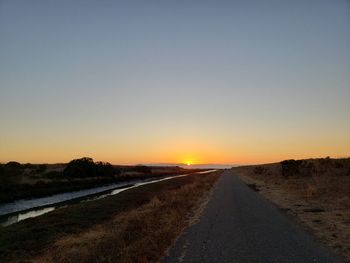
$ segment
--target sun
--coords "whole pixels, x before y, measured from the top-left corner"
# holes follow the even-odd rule
[[[186,165],[189,166],[191,166],[192,162],[190,161],[186,161]]]

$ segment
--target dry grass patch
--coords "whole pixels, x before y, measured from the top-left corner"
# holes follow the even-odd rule
[[[322,242],[331,248],[338,254],[343,256],[350,261],[350,159],[313,159],[304,161],[305,167],[312,167],[312,169],[306,169],[307,173],[303,172],[298,175],[282,176],[282,169],[280,164],[276,164],[260,165],[258,169],[254,166],[238,167],[233,169],[234,173],[241,177],[246,182],[255,185],[262,194],[283,209],[293,215],[317,237]]]
[[[192,183],[179,186],[170,190],[162,192],[153,198],[147,203],[135,209],[123,212],[116,216],[109,222],[94,226],[87,230],[78,234],[68,235],[59,239],[41,255],[34,260],[34,262],[149,262],[157,262],[176,238],[189,223],[192,216],[212,187],[218,176],[217,174],[199,175]]]

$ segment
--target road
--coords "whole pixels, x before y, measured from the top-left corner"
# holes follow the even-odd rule
[[[248,187],[228,170],[220,177],[214,188],[213,193],[198,223],[188,228],[178,240],[165,259],[163,263],[188,262],[253,263],[257,262],[266,263],[270,262],[287,263],[310,263],[314,262],[327,263],[343,262],[324,248],[290,218],[256,192]]]

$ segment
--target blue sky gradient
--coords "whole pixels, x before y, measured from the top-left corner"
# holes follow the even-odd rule
[[[276,161],[285,158],[298,158],[322,156],[350,156],[350,1],[301,1],[241,1],[0,1],[0,120],[1,126],[0,161],[17,160],[25,162],[59,162],[86,155],[115,163],[162,162],[180,162],[190,159],[194,162],[245,163]]]

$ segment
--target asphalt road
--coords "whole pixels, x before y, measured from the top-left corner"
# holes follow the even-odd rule
[[[256,192],[248,187],[229,171],[225,171],[215,186],[211,198],[198,223],[188,228],[179,239],[163,262],[167,263],[180,262],[218,262],[223,263],[227,262],[234,263],[277,262],[282,263],[287,262],[300,263],[325,262],[330,263],[343,262],[324,248],[290,218]]]

